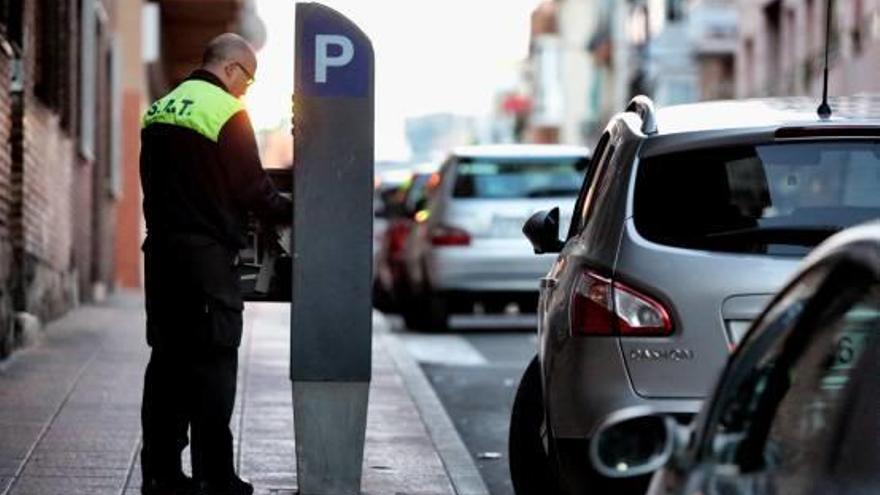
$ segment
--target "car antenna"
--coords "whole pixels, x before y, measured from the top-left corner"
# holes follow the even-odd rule
[[[817,110],[818,115],[821,119],[826,120],[830,118],[832,114],[832,110],[828,102],[829,56],[830,35],[832,12],[832,0],[826,0],[827,7],[826,20],[826,27],[824,65],[823,92],[823,100]]]

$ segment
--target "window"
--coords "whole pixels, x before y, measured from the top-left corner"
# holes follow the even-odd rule
[[[578,158],[545,158],[534,160],[517,159],[513,160],[474,159],[465,157],[458,160],[452,197],[466,199],[504,199],[558,197],[573,196],[577,193],[582,180]]]
[[[682,20],[685,18],[686,8],[684,0],[666,0],[666,15],[667,21],[673,22]]]
[[[854,15],[854,20],[851,32],[852,45],[854,54],[858,56],[862,54],[864,41],[863,25],[864,21],[864,4],[863,0],[855,0]]]
[[[768,89],[771,94],[775,94],[780,91],[778,69],[780,65],[782,49],[781,22],[781,0],[775,0],[764,8],[764,16],[766,31],[766,58],[765,65],[768,78],[766,82],[765,93]]]
[[[787,374],[787,387],[777,407],[765,414],[773,414],[763,451],[766,465],[773,470],[777,485],[786,487],[787,493],[806,493],[814,480],[808,473],[820,469],[824,463],[836,422],[845,396],[843,392],[867,344],[880,325],[880,287],[876,287],[847,310],[826,325],[827,330],[820,332]]]
[[[613,153],[613,146],[609,151],[608,144],[611,134],[605,133],[600,139],[594,151],[592,159],[587,167],[587,171],[577,200],[573,211],[572,222],[569,231],[568,239],[581,232],[586,225],[586,223],[594,189],[593,184],[596,182],[597,172]]]
[[[740,67],[741,71],[744,75],[744,80],[743,84],[745,89],[745,94],[752,95],[756,94],[755,66],[754,42],[752,38],[746,38],[743,43],[743,53],[742,62]]]
[[[54,0],[41,0],[36,10],[38,31],[35,49],[36,67],[34,93],[46,105],[60,114],[63,128],[70,129],[74,118],[73,68],[76,62],[75,57],[76,53],[70,42],[76,8],[71,1],[58,2]]]
[[[809,493],[808,487],[816,480],[811,476],[824,467],[829,459],[829,442],[836,440],[846,397],[853,395],[852,385],[859,382],[851,379],[862,366],[866,348],[876,352],[876,334],[880,329],[880,286],[875,279],[848,263],[820,265],[800,280],[772,310],[759,332],[753,332],[726,370],[707,421],[707,433],[700,448],[703,461],[724,467],[713,474],[719,485],[741,483],[750,477],[758,493]]]
[[[642,159],[637,176],[634,218],[638,232],[649,241],[677,247],[725,252],[789,256],[801,256],[836,231],[880,216],[880,141],[834,141],[785,144],[753,145],[679,153]]]
[[[0,0],[0,28],[8,41],[13,45],[14,49],[20,51],[23,45],[23,4],[24,0]]]
[[[89,161],[94,160],[96,152],[97,94],[98,40],[99,23],[96,3],[91,0],[82,0],[79,6],[78,19],[78,27],[80,35],[80,48],[78,64],[77,85],[78,104],[77,127],[79,139],[79,152]]]

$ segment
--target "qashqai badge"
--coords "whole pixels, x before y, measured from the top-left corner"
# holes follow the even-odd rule
[[[656,348],[638,348],[630,351],[630,359],[637,361],[670,361],[675,362],[694,360],[694,351],[689,349],[673,348],[664,349]]]

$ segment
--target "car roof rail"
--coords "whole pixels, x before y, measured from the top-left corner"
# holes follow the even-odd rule
[[[642,122],[641,130],[645,135],[657,134],[656,113],[654,103],[648,96],[642,95],[637,95],[631,99],[625,110],[627,112],[634,112],[641,118]]]

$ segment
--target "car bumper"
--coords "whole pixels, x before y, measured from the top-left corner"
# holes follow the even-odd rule
[[[636,394],[629,379],[618,339],[597,337],[593,338],[568,338],[551,354],[545,352],[542,364],[551,428],[556,438],[585,440],[590,438],[603,423],[627,411],[637,410],[642,414],[671,414],[692,415],[698,412],[703,401],[699,399],[680,399],[646,398]]]
[[[527,244],[518,242],[511,245],[507,243],[478,242],[466,247],[446,247],[433,249],[427,258],[428,279],[433,290],[440,291],[493,292],[537,292],[540,279],[547,274],[555,260],[555,255],[536,255],[531,252]]]

